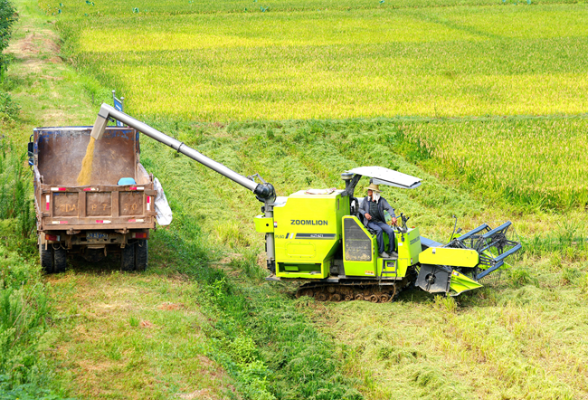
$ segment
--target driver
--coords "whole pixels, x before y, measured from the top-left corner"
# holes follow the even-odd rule
[[[391,216],[391,221],[392,225],[396,225],[397,221],[394,210],[384,198],[380,196],[379,185],[371,183],[367,189],[367,196],[362,203],[360,210],[361,215],[365,216],[364,225],[368,228],[376,232],[379,253],[379,257],[386,258],[392,257],[385,252],[383,236],[383,232],[386,232],[389,238],[389,251],[395,256],[395,241],[394,232],[391,227],[387,224],[383,210],[387,210]]]

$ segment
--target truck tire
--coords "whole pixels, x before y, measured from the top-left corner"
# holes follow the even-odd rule
[[[125,247],[121,249],[121,270],[130,272],[134,270],[135,266],[135,250],[134,252],[135,247],[133,243],[128,243]]]
[[[137,240],[135,243],[135,271],[145,271],[147,267],[148,261],[148,240]]]
[[[45,245],[39,243],[39,248],[40,260],[42,268],[46,274],[50,274],[54,273],[54,252],[52,246],[50,245],[47,246],[47,249],[45,249]]]
[[[54,255],[54,272],[57,273],[63,273],[66,271],[67,257],[67,250],[60,246],[59,248],[55,249],[53,249]]]

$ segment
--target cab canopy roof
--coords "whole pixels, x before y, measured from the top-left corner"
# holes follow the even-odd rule
[[[421,179],[389,169],[383,167],[373,166],[367,166],[363,167],[358,167],[346,172],[372,178],[372,182],[375,184],[392,186],[407,189],[414,189],[421,185]]]

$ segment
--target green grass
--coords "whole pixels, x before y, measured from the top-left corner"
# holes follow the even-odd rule
[[[116,271],[98,274],[92,273],[96,266],[84,273],[81,267],[76,265],[76,273],[49,278],[57,321],[52,342],[58,350],[59,383],[83,398],[166,399],[200,392],[212,396],[226,397],[234,383],[221,366],[210,358],[214,352],[206,331],[211,329],[198,301],[199,286],[182,275],[165,275],[149,274],[142,276],[122,275]],[[154,257],[157,264],[157,252],[151,252]]]

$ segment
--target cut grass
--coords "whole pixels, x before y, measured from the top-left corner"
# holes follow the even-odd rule
[[[578,299],[578,288],[551,290],[530,285],[518,289],[496,288],[468,297],[458,298],[459,308],[454,311],[417,293],[406,293],[399,302],[379,307],[366,303],[346,303],[338,305],[316,306],[317,322],[329,326],[328,331],[334,332],[341,345],[340,351],[349,372],[364,379],[362,389],[370,399],[465,398],[501,399],[507,398],[568,399],[582,398],[586,393],[586,353],[575,351],[582,341],[586,313]]]
[[[497,225],[507,218],[512,219],[526,246],[513,263],[517,266],[485,284],[487,288],[455,300],[436,301],[428,294],[417,291],[403,292],[398,303],[379,305],[358,302],[322,305],[306,299],[299,300],[296,305],[316,322],[317,327],[339,344],[338,354],[344,363],[345,372],[359,379],[359,390],[368,399],[407,398],[536,398],[541,399],[580,398],[588,393],[583,366],[587,356],[581,351],[583,328],[566,330],[580,324],[586,316],[582,309],[587,272],[584,217],[582,212],[568,212],[562,216],[571,222],[561,224],[562,215],[540,212],[510,215],[513,210],[495,209],[461,190],[449,187],[391,151],[390,147],[398,128],[381,120],[270,122],[236,123],[225,126],[184,123],[176,120],[164,121],[160,119],[148,123],[198,146],[202,152],[247,174],[258,172],[268,181],[275,183],[280,196],[300,189],[342,186],[339,174],[342,170],[364,164],[389,166],[423,178],[423,186],[411,192],[384,188],[383,195],[392,201],[399,211],[407,213],[424,236],[445,242],[452,229],[451,212],[460,215],[460,225],[468,229],[485,222]],[[249,192],[232,183],[218,184],[220,176],[196,163],[173,157],[173,151],[145,138],[142,143],[143,155],[169,189],[169,197],[176,199],[212,233],[215,226],[209,215],[241,221],[240,235],[250,235],[253,251],[262,252],[263,238],[253,232],[251,217],[259,204]],[[263,299],[259,292],[246,284],[241,286],[251,299]],[[200,210],[196,205],[201,196],[218,199]],[[368,133],[374,144],[369,146],[362,140]],[[293,291],[291,287],[277,285],[282,290]],[[569,370],[568,361],[577,367]]]
[[[171,276],[146,275],[136,276],[117,273],[95,274],[78,272],[49,278],[57,318],[61,320],[54,331],[58,364],[63,385],[82,398],[157,399],[186,396],[200,391],[213,399],[226,398],[227,392],[234,384],[223,368],[209,358],[213,351],[205,332],[209,323],[196,301],[198,285],[181,275]]]

